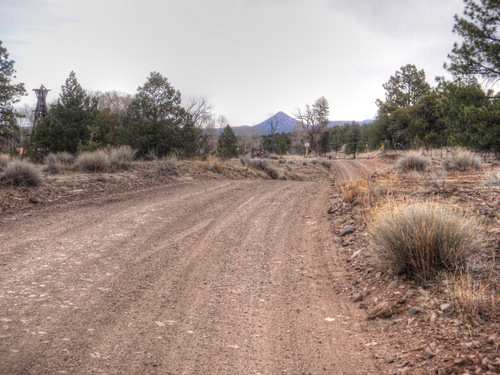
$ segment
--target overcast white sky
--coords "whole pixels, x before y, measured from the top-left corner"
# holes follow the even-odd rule
[[[330,102],[330,120],[362,120],[374,117],[377,109],[375,99],[384,97],[383,85],[401,66],[411,63],[426,72],[428,82],[434,84],[434,76],[447,75],[442,66],[458,36],[452,34],[453,16],[463,12],[463,0],[141,0],[0,0],[0,38],[15,63],[18,81],[24,82],[30,94],[23,102],[36,103],[33,90],[42,84],[51,89],[49,100],[57,98],[62,85],[72,69],[86,90],[117,90],[133,94],[146,80],[151,71],[161,72],[182,95],[183,99],[204,96],[215,106],[215,112],[226,116],[232,125],[257,124],[279,110],[289,114],[322,96]]]

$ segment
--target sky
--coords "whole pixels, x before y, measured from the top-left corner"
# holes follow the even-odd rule
[[[231,125],[255,125],[280,110],[292,116],[300,108],[322,96],[328,100],[330,107],[330,120],[357,121],[374,118],[377,110],[375,100],[386,96],[382,85],[404,65],[411,64],[425,71],[428,82],[433,85],[436,76],[450,76],[443,68],[454,42],[460,38],[452,33],[455,14],[463,14],[463,0],[131,0],[0,0],[0,39],[15,64],[18,82],[24,82],[29,95],[21,102],[35,105],[36,100],[33,90],[43,84],[50,89],[48,102],[57,99],[61,87],[72,70],[84,89],[94,91],[114,90],[134,94],[139,86],[143,85],[152,71],[160,72],[182,95],[183,101],[204,96],[214,107],[214,113],[225,115]]]

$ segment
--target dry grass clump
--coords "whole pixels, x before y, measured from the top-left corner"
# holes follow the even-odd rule
[[[268,160],[260,159],[255,159],[245,158],[243,164],[253,169],[264,171],[267,175],[273,179],[279,179],[280,177],[278,170],[272,167]]]
[[[483,184],[483,186],[492,187],[500,187],[500,170],[496,171],[494,171],[487,174],[485,177]]]
[[[177,174],[177,168],[176,170],[177,162],[177,158],[174,156],[169,156],[158,160],[154,160],[154,164],[157,172],[164,175],[173,175]]]
[[[84,152],[78,156],[75,162],[75,168],[83,170],[89,172],[101,172],[106,170],[111,164],[109,156],[106,152],[102,151],[95,151],[93,152]]]
[[[380,198],[389,194],[389,187],[382,183],[376,183],[372,181],[369,175],[365,175],[354,181],[341,185],[339,190],[345,202],[353,204],[356,203],[362,203],[366,205],[372,205]]]
[[[412,152],[400,158],[395,162],[394,167],[397,171],[398,170],[406,172],[411,171],[424,171],[428,166],[430,164],[430,160],[426,157],[415,152]]]
[[[399,273],[404,273],[421,280],[427,279],[440,270],[456,270],[464,266],[468,257],[480,247],[480,225],[476,219],[450,207],[431,202],[414,203],[390,204],[380,209],[375,213],[371,224],[372,242],[374,253],[380,263],[391,268]]]
[[[498,297],[495,297],[495,290],[478,279],[473,278],[470,272],[464,270],[447,276],[446,279],[450,301],[453,302],[456,309],[465,321],[486,315],[490,310],[495,312],[495,307]]]
[[[57,153],[50,153],[45,157],[44,162],[45,166],[44,170],[45,172],[54,173],[54,174],[59,173],[68,167],[73,161],[74,157],[71,153],[67,152],[59,152]]]
[[[42,180],[41,181],[40,173],[37,167],[33,164],[25,160],[16,159],[9,162],[4,169],[3,172],[0,176],[0,181],[3,184],[10,184],[18,186],[29,187],[34,187],[40,185]]]
[[[480,157],[467,150],[459,150],[455,151],[443,161],[443,167],[448,170],[452,170],[465,171],[472,169],[480,169],[482,162]]]
[[[109,156],[111,165],[117,167],[128,167],[134,160],[137,153],[137,150],[132,149],[132,147],[128,146],[121,146],[118,148],[112,148],[109,152]]]
[[[0,154],[0,169],[2,169],[9,163],[11,159],[9,155],[4,154]]]

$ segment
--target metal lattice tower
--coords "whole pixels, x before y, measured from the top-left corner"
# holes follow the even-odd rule
[[[38,120],[46,116],[48,111],[47,110],[46,97],[50,89],[46,89],[42,84],[39,89],[32,89],[34,90],[37,97],[37,103],[36,108],[34,112],[34,120],[33,127],[35,127],[37,123]]]

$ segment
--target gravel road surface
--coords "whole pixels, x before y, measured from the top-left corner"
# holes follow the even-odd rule
[[[245,181],[241,180],[177,183],[38,209],[30,213],[0,219],[0,374],[376,374],[372,357],[366,348],[358,312],[334,293],[336,271],[331,258],[333,253],[329,224],[325,214],[331,187],[317,183],[285,181]]]

